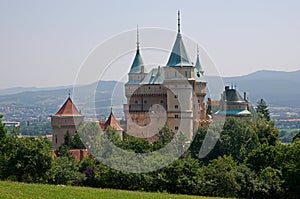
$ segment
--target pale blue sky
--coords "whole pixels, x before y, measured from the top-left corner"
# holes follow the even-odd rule
[[[262,69],[292,71],[300,69],[300,1],[294,0],[281,1],[261,0],[230,0],[164,1],[160,0],[144,1],[129,0],[125,1],[100,1],[50,0],[46,1],[34,0],[6,0],[0,0],[0,64],[1,70],[0,77],[1,81],[0,88],[5,88],[19,86],[34,86],[39,87],[69,85],[73,83],[80,66],[89,53],[100,43],[121,32],[135,29],[137,23],[141,27],[155,27],[176,30],[177,9],[181,10],[182,33],[202,45],[216,64],[221,75],[226,76],[234,76],[247,74]],[[194,58],[194,54],[189,56]]]

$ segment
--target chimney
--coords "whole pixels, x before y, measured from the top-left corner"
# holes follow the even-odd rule
[[[229,86],[225,86],[225,91],[229,90]]]
[[[245,93],[244,91],[244,100],[247,101],[246,91]]]

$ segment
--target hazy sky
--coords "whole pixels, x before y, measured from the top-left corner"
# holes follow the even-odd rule
[[[34,0],[19,1],[13,0],[0,0],[0,65],[1,69],[0,78],[0,89],[19,86],[33,86],[37,87],[71,85],[74,81],[79,68],[89,54],[97,45],[122,32],[135,29],[137,23],[141,28],[148,27],[157,27],[176,31],[176,25],[177,9],[181,10],[182,33],[200,44],[207,52],[215,63],[222,76],[234,76],[247,74],[261,69],[292,71],[300,69],[300,1],[296,0],[277,1],[273,0],[228,0],[166,1],[160,0],[142,1],[138,0],[116,1],[100,1],[50,0],[46,1]],[[123,63],[130,63],[134,57],[129,57]],[[171,38],[171,47],[175,38]],[[134,48],[135,43],[134,37],[132,43]],[[194,59],[194,54],[189,56]]]

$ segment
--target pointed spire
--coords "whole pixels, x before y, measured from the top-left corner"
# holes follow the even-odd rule
[[[193,64],[191,63],[185,48],[180,31],[180,11],[178,11],[178,29],[177,36],[168,61],[167,64],[167,66],[173,67],[174,66],[181,66],[179,67],[186,66],[193,66]]]
[[[177,18],[178,22],[178,34],[180,34],[180,10],[178,10],[178,20]]]
[[[139,37],[139,33],[138,24],[137,26],[137,36],[136,40],[137,39],[136,43],[137,45],[136,54],[134,59],[129,73],[141,73],[142,71],[142,67],[144,64],[141,56],[139,50],[139,44],[140,46]]]
[[[139,43],[140,45],[139,40],[139,34],[138,23],[137,26],[137,40],[136,45],[137,43],[137,49],[139,49]]]
[[[203,71],[202,67],[200,63],[199,52],[199,47],[197,43],[197,57],[195,67],[197,70],[197,71],[201,73],[202,76],[204,73],[204,69]]]

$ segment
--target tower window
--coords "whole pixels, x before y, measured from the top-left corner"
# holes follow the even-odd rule
[[[178,115],[176,113],[175,118],[178,118]]]
[[[178,130],[178,126],[175,126],[175,130]]]
[[[188,74],[186,70],[185,73],[185,77],[188,77]]]
[[[174,109],[178,109],[178,105],[173,106],[176,108]]]
[[[57,135],[55,135],[55,143],[57,143]]]
[[[135,104],[138,104],[138,101],[135,101]]]
[[[179,97],[176,95],[173,97],[176,99]]]
[[[144,104],[148,103],[146,102],[148,101],[144,100]]]
[[[164,101],[162,100],[160,102],[162,105]]]

